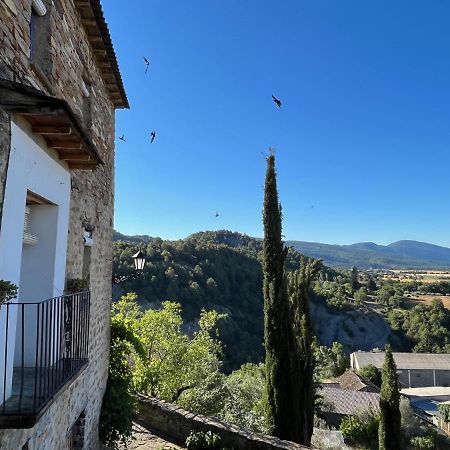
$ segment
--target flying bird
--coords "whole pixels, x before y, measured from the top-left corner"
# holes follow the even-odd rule
[[[272,98],[273,100],[280,109],[281,109],[282,104],[280,100],[273,95],[272,94]]]
[[[215,214],[216,219],[218,216],[219,218],[219,214],[217,211]]]
[[[156,137],[156,132],[154,131],[153,130],[150,134],[151,139],[151,143],[153,143]]]
[[[125,138],[124,139],[124,134],[121,134],[123,135],[119,137],[119,139],[125,142],[127,142]]]
[[[145,74],[147,73],[149,67],[150,61],[145,57],[143,57],[145,65],[146,65]]]

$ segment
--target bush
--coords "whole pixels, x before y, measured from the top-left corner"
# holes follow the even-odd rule
[[[186,445],[188,450],[202,450],[213,449],[217,450],[221,449],[220,444],[221,439],[219,435],[212,432],[211,430],[206,432],[200,431],[196,431],[192,430],[186,440]]]
[[[359,416],[349,416],[344,418],[341,422],[339,429],[343,436],[346,442],[352,445],[356,445],[364,447],[370,445],[377,440],[379,417],[375,416],[373,412],[369,410]]]
[[[435,448],[435,444],[434,440],[432,436],[416,436],[412,438],[411,439],[410,443],[414,449],[431,449]]]
[[[363,378],[371,382],[376,385],[376,386],[381,387],[381,373],[379,369],[372,364],[370,364],[366,366],[357,371],[357,374]]]

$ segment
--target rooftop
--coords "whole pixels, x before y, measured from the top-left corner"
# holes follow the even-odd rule
[[[321,385],[320,393],[326,402],[332,406],[332,412],[344,415],[352,415],[359,411],[362,411],[370,409],[375,412],[379,412],[379,394],[374,392],[368,392],[342,389],[333,387],[329,387],[326,385]]]
[[[352,370],[348,370],[336,379],[338,385],[341,389],[348,390],[360,391],[373,392],[379,392],[379,388],[371,382],[362,378]]]
[[[407,369],[425,369],[450,370],[450,354],[413,353],[400,353],[394,352],[393,355],[398,370]],[[363,367],[372,364],[378,368],[382,368],[384,361],[384,352],[365,352],[359,351],[351,354],[352,359],[356,359],[358,367]]]

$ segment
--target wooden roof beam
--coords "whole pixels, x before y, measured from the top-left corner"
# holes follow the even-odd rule
[[[59,154],[59,158],[60,160],[69,161],[90,161],[91,159],[90,155],[83,154],[69,153],[61,153]]]
[[[56,150],[82,150],[82,142],[51,142],[51,141],[47,143],[48,147],[49,147]]]
[[[37,134],[46,135],[69,135],[73,132],[71,127],[63,126],[37,126],[37,125],[32,127],[32,132]]]

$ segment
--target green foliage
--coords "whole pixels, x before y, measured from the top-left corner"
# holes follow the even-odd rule
[[[202,383],[219,370],[220,365],[221,343],[216,339],[217,333],[217,322],[225,316],[214,311],[201,311],[197,326],[197,330],[190,335],[185,334],[182,330],[181,306],[173,302],[163,302],[162,309],[140,312],[134,298],[124,298],[114,306],[117,315],[126,318],[137,335],[143,348],[143,352],[137,355],[134,361],[133,372],[134,381],[140,392],[162,399],[173,402],[177,400],[184,392]]]
[[[354,291],[360,288],[360,284],[358,280],[358,270],[356,266],[353,266],[351,272],[351,284],[352,288]]]
[[[218,417],[226,422],[231,423],[260,432],[267,432],[265,414],[265,368],[263,364],[255,365],[247,363],[224,379],[224,388],[226,395],[222,410],[218,413]]]
[[[267,167],[265,183],[263,220],[264,228],[263,255],[264,334],[264,339],[266,354],[267,412],[268,428],[274,435],[282,439],[292,440],[292,424],[296,409],[295,401],[293,397],[291,375],[291,357],[293,348],[293,335],[290,323],[290,306],[286,283],[285,266],[286,250],[283,245],[282,238],[281,210],[278,199],[275,168],[275,156],[271,153],[267,159]]]
[[[373,292],[377,290],[377,285],[372,275],[370,275],[368,276],[367,285],[367,289],[372,292]]]
[[[85,290],[89,288],[89,284],[88,280],[79,278],[74,278],[72,279],[68,279],[66,283],[66,290],[69,292],[80,292]]]
[[[400,396],[398,388],[398,377],[396,371],[396,367],[390,346],[386,346],[385,353],[385,358],[382,371],[382,381],[380,395],[380,422],[378,431],[379,439],[379,450],[397,450],[401,448],[401,421],[399,403]]]
[[[107,385],[102,404],[99,429],[100,437],[103,443],[112,448],[119,448],[120,443],[125,444],[130,439],[132,431],[132,422],[135,403],[134,396],[135,390],[132,378],[132,371],[129,364],[128,358],[133,349],[137,354],[142,354],[142,348],[133,328],[129,320],[123,316],[119,315],[113,315],[111,322],[111,334],[109,375]]]
[[[196,431],[192,430],[186,440],[186,445],[188,450],[206,450],[210,449],[213,450],[217,450],[221,448],[220,445],[221,438],[218,434],[214,433],[210,430],[206,432],[200,431]]]
[[[412,447],[417,450],[422,449],[433,449],[435,448],[435,444],[434,440],[432,436],[415,436],[411,438],[410,442]]]
[[[194,235],[183,241],[164,241],[160,239],[151,239],[143,249],[148,257],[142,276],[121,283],[121,288],[126,292],[137,292],[141,308],[158,307],[161,300],[169,299],[183,304],[182,316],[184,324],[193,324],[198,318],[202,309],[213,310],[228,314],[219,324],[220,335],[224,348],[223,370],[228,373],[247,362],[261,362],[263,355],[263,307],[261,263],[258,258],[262,243],[254,239],[242,242],[242,247],[231,247],[222,242],[237,243],[242,241],[229,232],[216,232],[217,241],[213,241],[213,235]],[[131,256],[137,249],[136,245],[125,242],[114,242],[114,273],[117,277],[134,274],[133,262]],[[295,260],[300,258],[298,254],[292,256],[291,264],[296,265]]]
[[[450,311],[447,310],[440,299],[434,299],[431,305],[418,305],[409,311],[403,311],[393,310],[388,315],[388,320],[393,330],[400,330],[412,344],[414,352],[420,352],[442,353],[450,350]]]
[[[8,281],[2,280],[0,280],[0,306],[4,303],[5,303],[14,298],[17,296],[18,289],[16,285],[13,284]]]
[[[370,364],[366,366],[357,371],[358,375],[374,384],[379,387],[381,387],[382,379],[380,370],[375,366],[372,364]]]
[[[359,417],[356,415],[344,417],[341,422],[339,429],[343,436],[346,443],[352,445],[356,445],[360,448],[366,448],[371,445],[376,441],[377,437],[379,418],[370,411],[365,417]]]
[[[369,296],[368,296],[365,288],[362,287],[356,291],[354,295],[355,302],[358,304],[361,304],[369,300]]]
[[[338,342],[333,342],[332,347],[322,346],[315,340],[313,343],[314,358],[315,362],[314,378],[316,382],[320,382],[332,378],[336,377],[344,373],[347,368],[349,368],[350,364],[349,356],[345,353],[343,345]]]
[[[450,422],[450,404],[439,404],[438,407],[438,409],[441,415],[443,420],[446,422]]]
[[[293,411],[295,419],[293,426],[291,440],[309,446],[313,430],[314,412],[314,382],[313,378],[314,366],[314,358],[312,348],[312,336],[308,293],[313,280],[317,278],[321,267],[321,262],[317,260],[311,261],[302,260],[300,269],[290,274],[288,278],[289,295],[291,307],[291,325],[293,333],[293,344],[291,358],[292,393],[297,411]]]

